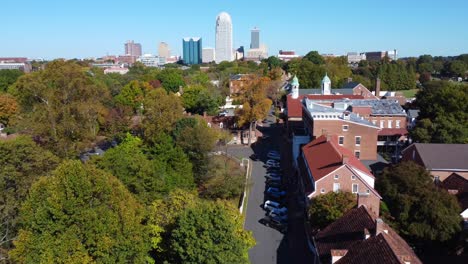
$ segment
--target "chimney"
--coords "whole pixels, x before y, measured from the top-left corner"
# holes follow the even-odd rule
[[[330,134],[326,134],[326,141],[329,142],[331,141],[331,135]]]
[[[349,161],[349,156],[348,156],[344,154],[342,156],[342,164],[347,164]]]
[[[346,79],[346,83],[351,83],[353,81],[352,77],[347,77]]]
[[[205,110],[203,113],[203,117],[206,118],[207,116],[207,112]]]
[[[388,230],[385,224],[381,218],[378,218],[375,220],[376,224],[376,236],[383,232],[387,234],[388,234]]]
[[[379,217],[380,201],[378,200],[374,207],[373,202],[371,195],[369,194],[371,193],[358,193],[357,196],[357,204],[358,208],[362,206],[364,206],[377,217]]]
[[[348,250],[344,249],[336,250],[338,249],[332,249],[330,252],[332,257],[332,261],[331,263],[333,264],[343,257],[347,254]]]
[[[369,238],[370,238],[371,234],[367,228],[364,228],[364,233],[363,231],[364,235],[364,238],[365,240]]]
[[[380,91],[381,81],[379,77],[377,77],[375,85],[375,96],[379,98],[380,98]]]

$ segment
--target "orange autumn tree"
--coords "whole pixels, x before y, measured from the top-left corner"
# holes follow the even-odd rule
[[[0,94],[0,123],[5,124],[3,125],[8,126],[11,122],[13,118],[16,114],[18,110],[18,106],[16,101],[15,98],[7,94]]]
[[[266,118],[269,110],[271,108],[272,102],[271,100],[267,98],[267,87],[271,81],[268,77],[248,76],[244,84],[234,98],[242,104],[242,108],[237,108],[236,114],[238,118],[237,122],[240,127],[246,124],[249,124],[249,130],[248,145],[251,146],[251,141],[252,131],[257,121]]]

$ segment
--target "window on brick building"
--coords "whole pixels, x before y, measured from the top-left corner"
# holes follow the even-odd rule
[[[339,179],[339,175],[336,174],[334,177],[334,179]]]
[[[384,128],[384,122],[382,119],[380,122],[380,128]]]
[[[360,151],[355,151],[355,157],[359,159],[360,157]]]
[[[388,128],[392,128],[392,120],[388,120]]]
[[[396,128],[400,128],[400,120],[397,120],[396,123]]]
[[[358,193],[358,184],[352,184],[352,193]]]
[[[325,189],[323,187],[321,190],[321,193],[325,193]]]
[[[356,176],[354,175],[352,175],[351,178],[352,180],[356,180]]]
[[[333,186],[333,190],[334,192],[338,192],[340,189],[340,183],[334,183]]]
[[[355,142],[356,146],[360,146],[361,140],[361,136],[356,136],[355,138]]]
[[[348,125],[343,125],[342,128],[343,131],[348,131],[349,127]]]
[[[339,139],[339,144],[342,145],[344,144],[344,136],[340,136]]]

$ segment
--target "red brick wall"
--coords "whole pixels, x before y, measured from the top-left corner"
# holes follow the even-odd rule
[[[367,193],[368,188],[359,177],[356,176],[354,181],[352,178],[353,174],[345,165],[334,172],[326,176],[315,183],[316,189],[314,193],[312,194],[312,198],[317,196],[323,194],[333,191],[333,187],[334,183],[340,183],[340,191],[352,192],[352,184],[358,184],[358,193]],[[367,198],[366,205],[369,209],[378,215],[380,200],[370,189],[369,191],[369,197]],[[335,175],[338,175],[338,179],[334,179]],[[324,188],[324,193],[320,192]]]
[[[360,151],[360,160],[376,160],[377,156],[377,139],[378,131],[377,129],[362,125],[360,125],[350,122],[342,120],[315,120],[313,126],[313,138],[315,138],[322,135],[324,130],[331,135],[344,136],[344,142],[343,146],[348,149],[355,154],[355,151]],[[361,144],[358,146],[356,146],[355,141],[355,136],[361,136]],[[343,131],[343,125],[348,125],[348,131]]]
[[[373,95],[367,88],[360,84],[354,88],[353,89],[353,94],[356,95],[361,95],[365,98],[363,99],[379,99]]]

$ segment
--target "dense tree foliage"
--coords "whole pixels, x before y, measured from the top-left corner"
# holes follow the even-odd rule
[[[272,102],[266,95],[268,83],[271,81],[267,78],[263,77],[261,78],[253,78],[247,81],[245,85],[241,88],[239,94],[236,99],[241,103],[242,107],[241,109],[237,109],[236,112],[238,116],[238,124],[241,126],[248,124],[249,126],[249,133],[248,144],[251,145],[251,139],[255,122],[262,120],[266,117],[270,108],[271,108]]]
[[[311,204],[308,210],[309,218],[311,223],[314,228],[323,228],[330,224],[342,216],[347,211],[356,206],[356,196],[349,192],[329,192],[329,193],[318,196],[312,199]]]
[[[186,85],[184,79],[183,79],[181,71],[177,69],[163,69],[157,76],[158,80],[160,80],[162,84],[162,88],[163,86],[168,92],[172,92],[174,93],[178,92],[180,87],[184,87]]]
[[[445,241],[451,238],[454,234],[460,230],[460,225],[461,219],[460,215],[461,210],[455,197],[444,190],[436,188],[429,173],[422,167],[412,162],[404,162],[389,168],[385,169],[382,175],[377,178],[377,189],[382,196],[391,213],[395,218],[393,224],[396,229],[401,233],[415,241]]]
[[[425,85],[424,89],[417,94],[415,103],[420,109],[417,124],[411,135],[415,141],[427,143],[468,143],[468,85],[464,84],[458,84],[446,82],[432,82]]]
[[[19,70],[13,69],[3,69],[5,70],[0,70],[0,93],[5,92],[7,92],[9,87],[16,82],[16,81],[19,77],[23,75],[23,72]]]
[[[149,83],[135,80],[124,86],[120,93],[115,97],[115,101],[119,104],[131,107],[135,113],[140,110],[141,111],[143,107],[143,101],[146,95],[152,88]]]
[[[83,68],[72,62],[58,60],[48,63],[45,70],[26,75],[19,78],[14,87],[14,93],[20,106],[21,116],[21,125],[25,132],[37,137],[41,143],[62,157],[70,157],[75,155],[97,137],[100,125],[107,111],[102,102],[107,98],[108,94],[106,87],[96,84]]]
[[[148,154],[143,143],[139,138],[128,135],[119,146],[107,151],[104,156],[96,161],[97,166],[110,172],[122,181],[129,191],[135,194],[138,199],[143,203],[148,204],[175,188],[181,188],[190,189],[194,187],[194,182],[189,162],[186,156],[180,150],[173,146],[166,146],[165,156]],[[182,162],[183,166],[179,166]]]
[[[304,59],[293,59],[284,66],[286,71],[298,77],[300,84],[300,88],[306,89],[307,88],[315,88],[320,87],[321,81],[325,75],[326,71],[322,66],[315,64],[308,60]]]
[[[11,122],[14,121],[14,118],[18,111],[18,105],[15,99],[15,98],[8,94],[4,94],[0,93],[0,123],[4,124],[6,126],[10,125]]]
[[[29,137],[18,137],[18,138],[6,141],[0,141],[0,231],[0,255],[2,255],[2,251],[10,248],[12,239],[17,236],[18,222],[18,214],[21,203],[25,200],[32,184],[41,176],[46,176],[57,166],[59,161],[57,157],[50,152],[39,147]]]
[[[203,115],[205,112],[211,115],[216,115],[221,102],[221,98],[209,90],[205,87],[200,85],[192,85],[185,88],[182,96],[182,101],[186,111],[191,113]]]
[[[11,251],[11,257],[19,263],[116,263],[145,263],[147,259],[147,253],[149,249],[148,234],[142,223],[144,212],[142,207],[117,179],[111,175],[88,165],[83,165],[77,161],[67,161],[56,169],[51,177],[44,177],[34,184],[27,199],[21,209],[22,226],[15,244],[16,248]]]
[[[248,251],[254,244],[251,234],[243,229],[243,221],[236,210],[227,204],[202,202],[195,207],[189,208],[182,212],[176,221],[175,226],[170,238],[171,255],[175,263],[248,263]]]
[[[306,54],[303,58],[313,63],[313,64],[320,65],[325,63],[325,61],[323,57],[317,52],[319,51],[310,51],[310,52]]]

